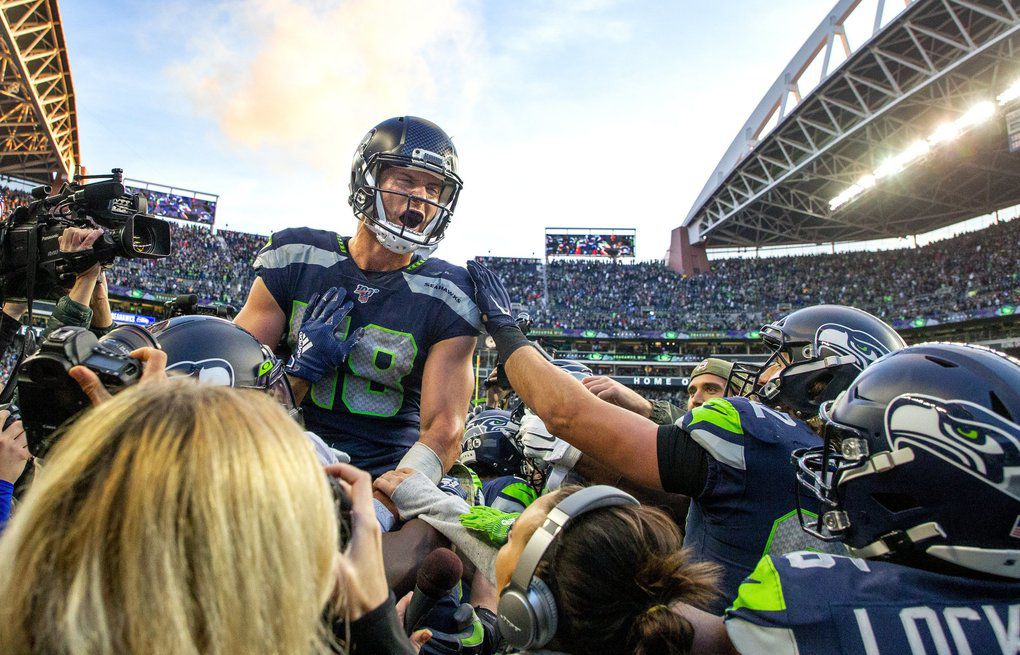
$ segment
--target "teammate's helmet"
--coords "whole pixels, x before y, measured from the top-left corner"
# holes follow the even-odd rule
[[[358,147],[352,164],[349,203],[353,208],[355,215],[373,231],[382,245],[392,252],[404,254],[416,251],[431,252],[443,238],[454,211],[463,184],[457,173],[458,161],[456,150],[449,136],[434,123],[417,117],[406,116],[388,119],[370,130]],[[409,168],[433,174],[443,183],[438,199],[433,201],[390,190],[382,190],[378,187],[380,172],[391,166]],[[435,214],[431,217],[418,216],[419,225],[413,229],[414,220],[401,220],[400,216],[387,217],[383,203],[383,193],[401,196],[406,200],[406,211],[411,211],[411,198],[433,207]]]
[[[1020,580],[1020,361],[986,347],[958,344],[922,344],[899,350],[866,369],[843,394],[822,406],[824,446],[794,452],[799,482],[821,500],[822,514],[817,521],[800,516],[806,530],[824,539],[843,541],[857,557],[886,557],[925,568],[943,568],[946,562],[972,571]]]
[[[167,374],[192,376],[202,383],[241,388],[251,388],[266,392],[278,400],[291,415],[296,413],[293,395],[283,370],[283,362],[276,357],[268,347],[262,344],[244,329],[225,319],[202,315],[186,315],[159,322],[148,328],[167,355]]]
[[[510,412],[491,408],[473,416],[466,425],[462,443],[462,452],[459,461],[481,475],[521,475],[525,467],[525,457],[513,439],[519,427],[511,418]]]
[[[587,377],[594,375],[591,369],[582,363],[574,360],[558,359],[554,359],[551,363],[566,371],[578,380],[582,380]]]
[[[814,416],[822,402],[834,399],[841,391],[845,390],[859,373],[880,357],[904,347],[905,343],[892,327],[869,313],[852,307],[837,305],[819,305],[798,310],[761,328],[760,337],[772,353],[762,366],[735,362],[727,383],[737,396],[753,395],[766,404],[783,407],[804,417]],[[777,362],[788,364],[779,375],[767,381],[761,379],[763,372]]]

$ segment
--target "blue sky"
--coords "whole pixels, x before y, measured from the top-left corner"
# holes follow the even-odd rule
[[[217,225],[263,233],[303,224],[352,233],[356,225],[346,201],[351,154],[363,134],[375,123],[391,115],[412,114],[434,119],[452,135],[460,153],[465,189],[454,222],[437,256],[459,263],[476,254],[527,256],[541,251],[544,226],[637,227],[639,258],[658,258],[718,160],[758,100],[832,4],[825,0],[623,2],[614,0],[485,2],[462,0],[230,0],[149,2],[64,0],[61,10],[75,87],[83,162],[95,173],[122,166],[129,177],[220,194]]]

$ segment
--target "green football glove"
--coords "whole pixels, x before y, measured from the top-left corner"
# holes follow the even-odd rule
[[[492,545],[499,547],[507,543],[509,531],[520,514],[503,512],[487,506],[472,506],[468,512],[460,515],[459,520],[462,525],[469,530],[479,533],[480,537]]]

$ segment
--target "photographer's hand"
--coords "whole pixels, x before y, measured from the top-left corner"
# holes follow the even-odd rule
[[[89,229],[69,227],[64,230],[58,239],[58,247],[61,252],[76,252],[88,249],[103,235],[102,229]],[[90,306],[97,280],[102,271],[98,264],[77,276],[74,284],[68,293],[70,299],[82,305]]]
[[[18,480],[31,456],[27,444],[27,438],[21,421],[14,421],[5,429],[0,432],[0,479],[12,484]],[[9,410],[2,410],[0,414],[0,425],[4,424],[10,415]]]
[[[110,328],[113,324],[112,310],[109,301],[107,284],[105,272],[100,269],[89,305],[93,312],[91,325],[95,328],[100,329]]]
[[[346,550],[340,558],[338,565],[338,595],[345,603],[350,620],[354,621],[387,601],[391,592],[386,579],[382,552],[381,529],[376,518],[372,502],[372,480],[368,473],[348,464],[337,464],[325,467],[326,473],[340,479],[341,488],[351,497],[352,504],[351,519],[351,537]]]
[[[144,347],[131,352],[130,356],[140,360],[143,364],[143,371],[138,384],[157,384],[168,380],[166,373],[167,356],[165,352],[151,347]],[[83,366],[75,366],[70,369],[69,374],[78,384],[94,406],[100,405],[112,397],[94,372]]]

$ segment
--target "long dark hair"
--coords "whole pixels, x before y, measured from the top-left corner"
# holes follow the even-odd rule
[[[682,549],[682,536],[676,524],[661,510],[648,506],[618,506],[598,509],[584,514],[571,521],[558,538],[558,546],[551,558],[541,563],[537,572],[552,590],[558,607],[559,625],[554,642],[559,648],[578,653],[682,655],[690,653],[693,640],[693,628],[687,620],[669,608],[671,604],[681,602],[702,608],[717,595],[718,566],[708,563],[691,561],[689,551]],[[575,489],[565,489],[556,494],[565,497]]]

